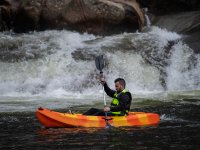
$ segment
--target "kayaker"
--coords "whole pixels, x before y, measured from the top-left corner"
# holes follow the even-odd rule
[[[119,78],[115,79],[114,84],[115,82],[115,90],[110,89],[105,80],[105,76],[102,78],[101,76],[100,81],[101,83],[104,87],[105,91],[107,95],[113,98],[110,107],[106,106],[105,106],[103,110],[95,108],[92,108],[87,111],[88,112],[83,113],[83,115],[96,116],[104,116],[106,111],[107,113],[108,111],[108,116],[122,116],[127,115],[130,109],[132,98],[131,94],[126,88],[125,90],[126,83],[124,79],[123,78]]]

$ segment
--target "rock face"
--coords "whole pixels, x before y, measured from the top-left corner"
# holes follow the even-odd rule
[[[161,28],[165,28],[170,31],[172,31],[185,35],[183,40],[193,49],[195,53],[200,53],[200,44],[199,46],[200,40],[200,11],[193,11],[189,12],[186,12],[174,14],[169,15],[165,15],[161,17],[158,17],[157,22],[156,20],[155,25],[161,27]]]
[[[144,15],[142,10],[136,0],[61,0],[57,1],[53,0],[1,0],[0,5],[0,30],[2,31],[12,29],[16,32],[25,32],[34,30],[57,29],[63,29],[63,28],[75,30],[82,32],[86,32],[98,34],[106,34],[110,32],[129,30],[136,31],[134,30],[141,29],[144,25]]]
[[[193,49],[195,53],[200,53],[200,44],[199,46],[200,40],[200,1],[198,0],[164,0],[166,1],[160,0],[137,0],[143,8],[144,7],[145,7],[149,9],[149,15],[152,19],[150,20],[154,23],[152,24],[162,28],[166,28],[167,30],[176,32],[185,35],[184,41]]]
[[[141,7],[147,7],[151,13],[155,14],[156,15],[160,15],[158,16],[164,15],[182,12],[191,11],[196,11],[200,10],[200,1],[198,0],[137,0],[138,3],[140,3]]]

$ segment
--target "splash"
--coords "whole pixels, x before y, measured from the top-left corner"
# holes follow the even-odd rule
[[[107,65],[104,71],[108,84],[114,88],[113,80],[118,77],[122,77],[126,79],[128,89],[135,94],[151,94],[165,91],[160,81],[162,78],[166,81],[167,90],[196,90],[200,89],[200,80],[199,73],[200,59],[199,55],[194,55],[191,49],[181,41],[181,36],[176,33],[172,32],[152,26],[148,32],[140,33],[126,33],[112,36],[102,37],[96,36],[89,34],[80,34],[76,32],[64,31],[53,31],[35,32],[27,34],[14,35],[6,33],[1,33],[0,48],[4,53],[1,53],[0,70],[0,95],[12,97],[35,97],[39,96],[44,97],[55,97],[62,98],[68,97],[72,98],[91,97],[96,98],[102,95],[101,86],[97,83],[98,72],[95,68],[94,59],[96,55],[103,54],[106,56]],[[7,56],[18,56],[17,60]],[[162,77],[161,72],[165,72],[166,77]],[[170,47],[170,42],[174,43]]]

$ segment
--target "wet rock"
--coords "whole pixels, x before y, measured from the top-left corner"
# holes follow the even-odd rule
[[[191,48],[195,51],[193,52],[200,54],[200,43],[199,45],[200,41],[200,28],[199,30],[194,32],[190,34],[186,37],[185,38],[184,40],[190,47]]]
[[[17,32],[25,32],[35,30],[39,29],[38,28],[38,24],[40,19],[41,7],[40,3],[34,3],[34,5],[30,3],[31,4],[25,3],[27,4],[22,4],[19,8],[17,12],[13,26],[14,26],[14,31]]]
[[[158,16],[169,14],[172,14],[181,12],[192,11],[196,11],[200,9],[200,1],[198,0],[137,0],[137,2],[139,2],[141,6],[141,7],[145,7],[149,8],[149,11],[154,14]]]
[[[10,9],[9,8],[4,6],[0,6],[0,31],[2,31],[9,30],[11,27],[11,16]]]
[[[86,50],[84,49],[79,49],[75,51],[72,53],[73,60],[74,59],[77,61],[82,61],[80,60],[86,61],[90,61],[95,60],[96,56],[97,57],[95,53],[93,53],[87,49]]]
[[[159,18],[155,23],[156,26],[159,26],[163,28],[166,28],[167,30],[174,31],[174,32],[188,34],[194,32],[200,28],[200,11],[196,11],[192,12],[187,12],[181,13],[170,15],[166,15]]]
[[[161,17],[156,21],[155,25],[160,27],[162,28],[166,28],[167,30],[176,32],[185,35],[184,37],[184,41],[193,49],[195,53],[200,53],[200,44],[199,46],[200,40],[200,11],[196,11],[192,12],[187,12],[170,15],[166,15]]]
[[[130,31],[134,31],[138,29],[142,29],[144,25],[144,15],[142,10],[136,0],[62,0],[58,1],[50,0],[34,0],[30,1],[26,0],[4,0],[0,4],[0,10],[10,9],[11,13],[7,13],[3,15],[5,18],[10,15],[10,20],[12,27],[8,27],[13,29],[16,32],[24,32],[36,30],[55,29],[63,29],[63,28],[80,31],[81,32],[87,32],[97,34],[106,34],[118,32]],[[8,26],[8,24],[1,16],[0,24],[1,30],[7,30],[2,27],[5,23]]]
[[[184,41],[193,49],[195,53],[200,53],[200,47],[198,43],[200,42],[200,1],[198,0],[190,0],[192,1],[184,0],[169,0],[165,1],[161,0],[137,0],[138,4],[139,2],[142,8],[146,7],[149,11],[148,15],[154,25],[158,26],[162,28],[166,28],[167,30],[177,32],[184,35]]]

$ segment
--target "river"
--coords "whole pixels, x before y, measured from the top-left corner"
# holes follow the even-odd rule
[[[36,32],[32,32],[24,34],[15,34],[11,32],[0,33],[0,110],[0,149],[134,149],[138,150],[145,149],[200,149],[199,141],[200,123],[199,115],[200,111],[200,55],[193,53],[192,49],[186,44],[183,41],[184,36],[155,26],[151,26],[146,28],[143,32],[129,33],[124,33],[105,37],[79,33],[65,30],[59,31],[55,30],[51,31]],[[98,54],[103,54],[106,60],[106,66],[103,70],[107,81],[110,87],[114,87],[114,79],[118,77],[124,77],[127,83],[127,87],[131,92],[133,96],[133,101],[131,107],[131,111],[141,111],[158,113],[161,117],[161,121],[159,125],[155,127],[138,127],[126,128],[126,127],[103,129],[93,128],[78,128],[44,129],[38,122],[34,114],[38,107],[44,107],[66,113],[69,109],[76,113],[81,113],[92,107],[103,108],[102,88],[97,81],[99,71],[95,67],[94,59]],[[110,103],[110,98],[106,97],[107,103]]]

